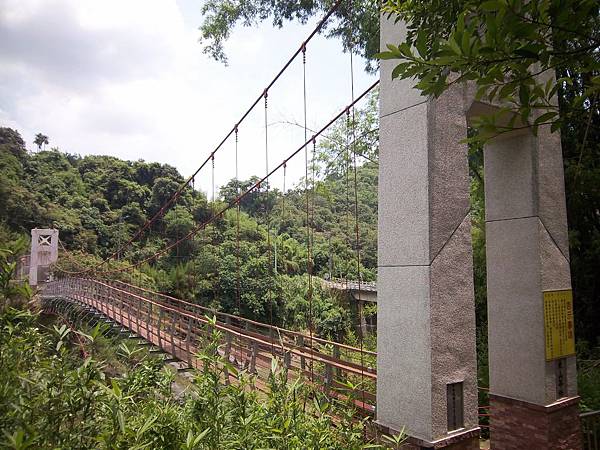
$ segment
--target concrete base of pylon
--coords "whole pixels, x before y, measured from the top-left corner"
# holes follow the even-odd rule
[[[409,435],[401,446],[401,450],[432,450],[436,449],[453,450],[480,450],[480,428],[476,427],[468,430],[461,430],[448,434],[448,436],[432,441]],[[383,443],[390,444],[384,440],[382,435],[392,436],[396,436],[401,432],[398,430],[393,430],[388,427],[377,425],[377,431],[378,435],[377,440]]]

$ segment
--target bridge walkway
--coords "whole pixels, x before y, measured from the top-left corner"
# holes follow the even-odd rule
[[[212,326],[221,333],[220,353],[233,365],[256,375],[255,384],[256,388],[263,391],[267,389],[266,381],[271,370],[273,359],[279,359],[288,369],[288,376],[292,379],[302,376],[333,397],[347,397],[345,380],[361,386],[351,393],[359,414],[374,414],[375,406],[376,366],[376,353],[320,338],[221,312],[146,289],[118,281],[104,281],[82,278],[66,278],[46,284],[42,295],[43,299],[61,298],[94,310],[186,364],[190,368],[201,368],[201,361],[196,354],[208,343]],[[236,380],[235,375],[230,374],[227,382]],[[212,325],[210,319],[213,315],[217,321]]]

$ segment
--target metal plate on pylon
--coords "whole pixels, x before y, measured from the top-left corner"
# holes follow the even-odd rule
[[[575,354],[574,322],[572,290],[566,290],[543,291],[544,313],[545,345],[545,350],[546,362]]]

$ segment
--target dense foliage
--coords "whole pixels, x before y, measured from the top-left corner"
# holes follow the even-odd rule
[[[0,314],[0,428],[4,431],[0,444],[4,448],[21,449],[88,448],[111,449],[251,449],[255,448],[296,449],[312,448],[349,449],[365,448],[362,431],[367,422],[354,420],[351,402],[333,403],[300,381],[289,383],[285,371],[274,365],[264,394],[253,388],[253,378],[241,372],[235,383],[223,384],[226,362],[218,355],[219,334],[213,330],[202,347],[203,370],[194,373],[191,385],[177,398],[171,390],[175,377],[174,372],[164,367],[160,359],[104,335],[98,325],[86,334],[73,330],[67,324],[45,325],[38,316],[26,311],[11,308]],[[370,444],[368,448],[384,448]]]
[[[204,17],[200,30],[205,53],[220,61],[227,62],[224,45],[234,27],[238,24],[245,26],[252,26],[271,18],[273,26],[281,28],[288,21],[297,21],[305,24],[314,16],[322,16],[337,2],[332,0],[305,1],[299,2],[287,0],[274,2],[267,0],[236,0],[232,1],[209,0],[203,4],[201,11]],[[346,50],[351,49],[361,53],[368,61],[372,61],[372,57],[379,49],[379,13],[377,7],[378,3],[371,0],[354,0],[350,2],[342,1],[333,14],[333,19],[326,24],[322,31],[329,37],[340,38]],[[377,66],[368,62],[369,69],[374,70]]]
[[[26,233],[33,227],[53,227],[59,229],[63,247],[56,271],[79,271],[97,266],[103,258],[115,255],[111,263],[102,268],[118,270],[110,276],[254,319],[303,330],[309,326],[308,271],[320,278],[335,277],[370,280],[376,278],[377,142],[370,127],[376,127],[376,100],[375,96],[364,111],[357,111],[356,120],[358,137],[354,146],[360,159],[357,171],[361,264],[357,264],[354,210],[353,168],[346,144],[349,129],[345,119],[335,126],[315,155],[315,181],[309,180],[309,216],[304,180],[284,194],[278,189],[267,189],[265,184],[248,194],[240,203],[240,214],[233,208],[189,239],[181,242],[157,259],[151,258],[156,252],[175,243],[255,183],[257,178],[239,181],[232,180],[222,187],[215,202],[208,202],[204,193],[187,187],[166,213],[144,232],[136,235],[141,226],[153,217],[184,181],[173,167],[141,161],[129,162],[106,156],[79,156],[62,153],[58,150],[28,152],[18,132],[0,127],[0,167],[6,175],[0,181],[0,231]],[[350,332],[357,319],[339,297],[316,281],[311,292],[314,316],[312,325],[319,335],[341,338]],[[308,244],[310,230],[312,264],[308,264]],[[127,270],[129,263],[145,262],[134,270]],[[135,235],[134,244],[121,249]]]
[[[397,21],[403,20],[408,30],[406,41],[398,43],[387,43],[387,51],[379,54],[380,59],[400,59],[392,74],[394,78],[416,78],[416,87],[425,95],[439,96],[449,85],[471,79],[478,87],[476,99],[502,105],[496,113],[479,118],[475,124],[480,139],[492,136],[521,127],[530,127],[535,134],[540,125],[551,124],[553,131],[590,115],[600,91],[600,59],[598,52],[600,45],[600,9],[596,0],[537,0],[461,0],[448,2],[442,7],[437,0],[418,1],[388,0],[383,5],[384,12]],[[568,108],[559,108],[557,97],[559,89],[569,91]],[[579,89],[568,89],[579,82]]]

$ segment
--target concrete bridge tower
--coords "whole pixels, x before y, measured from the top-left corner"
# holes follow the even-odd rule
[[[494,106],[474,102],[473,90],[467,85],[455,85],[438,99],[426,99],[413,87],[415,80],[391,80],[391,73],[397,61],[381,62],[378,269],[378,360],[377,421],[394,432],[406,426],[413,448],[478,449],[477,372],[467,145],[459,143],[467,136],[468,118],[491,110]],[[537,138],[528,130],[496,138],[485,148],[487,284],[492,449],[580,448],[577,403],[572,307],[563,170],[560,136],[540,127]],[[381,18],[381,44],[397,44],[405,40],[405,25]]]
[[[31,286],[37,286],[39,282],[45,282],[49,273],[49,268],[51,264],[57,261],[58,255],[58,230],[54,229],[36,229],[31,229],[31,251],[29,271],[29,282]]]

